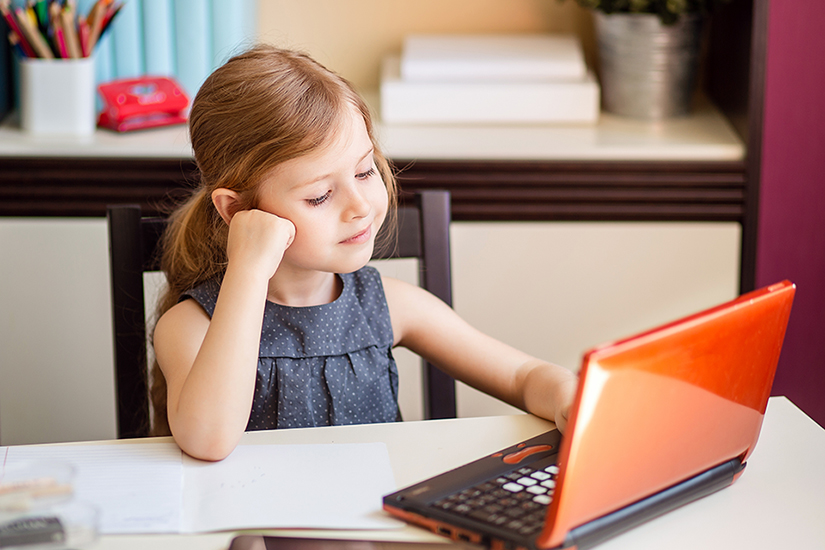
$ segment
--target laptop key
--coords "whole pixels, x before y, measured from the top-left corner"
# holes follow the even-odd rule
[[[519,507],[524,510],[527,511],[534,511],[542,507],[541,506],[541,505],[536,503],[532,500],[528,500],[530,501],[525,501],[520,504]]]
[[[552,500],[551,496],[545,495],[538,495],[533,498],[533,502],[535,502],[542,505],[549,505]]]
[[[504,510],[503,514],[508,516],[512,518],[520,518],[526,515],[526,512],[520,508],[508,508],[510,509]]]
[[[437,507],[466,515],[479,521],[501,527],[522,535],[531,535],[542,528],[546,511],[546,506],[551,502],[555,476],[543,470],[536,470],[525,467],[446,497],[432,504]]]
[[[490,523],[494,523],[495,519],[499,517],[497,514],[488,512],[483,510],[476,510],[467,515],[472,518],[483,522]]]
[[[455,504],[453,502],[446,500],[441,500],[434,503],[432,504],[436,507],[441,509],[448,510],[452,509]]]

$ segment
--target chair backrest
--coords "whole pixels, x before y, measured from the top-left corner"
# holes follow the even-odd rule
[[[111,281],[111,297],[113,313],[114,349],[118,437],[123,438],[148,436],[150,425],[146,326],[143,272],[159,271],[159,240],[166,226],[166,218],[142,218],[140,205],[112,205],[107,208]],[[419,284],[448,304],[452,305],[449,231],[450,221],[450,196],[448,191],[423,191],[415,194],[415,200],[398,208],[398,244],[386,250],[376,250],[373,259],[415,258],[419,260]],[[431,364],[423,362],[424,416],[428,419],[456,417],[455,381]]]

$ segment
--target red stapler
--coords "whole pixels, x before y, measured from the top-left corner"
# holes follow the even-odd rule
[[[168,77],[142,77],[133,79],[121,79],[99,85],[98,89],[104,104],[98,119],[98,126],[121,132],[183,123],[187,121],[187,110],[189,99],[178,83]]]

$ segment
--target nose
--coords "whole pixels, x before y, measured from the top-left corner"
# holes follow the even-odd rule
[[[358,183],[347,186],[348,188],[344,213],[346,219],[354,219],[366,217],[370,213],[372,206],[368,196],[366,188]]]

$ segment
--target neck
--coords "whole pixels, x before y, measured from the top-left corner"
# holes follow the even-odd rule
[[[319,272],[295,274],[280,268],[269,282],[267,299],[278,304],[291,307],[303,307],[327,304],[338,298],[342,289],[342,283],[339,277],[333,273]]]

